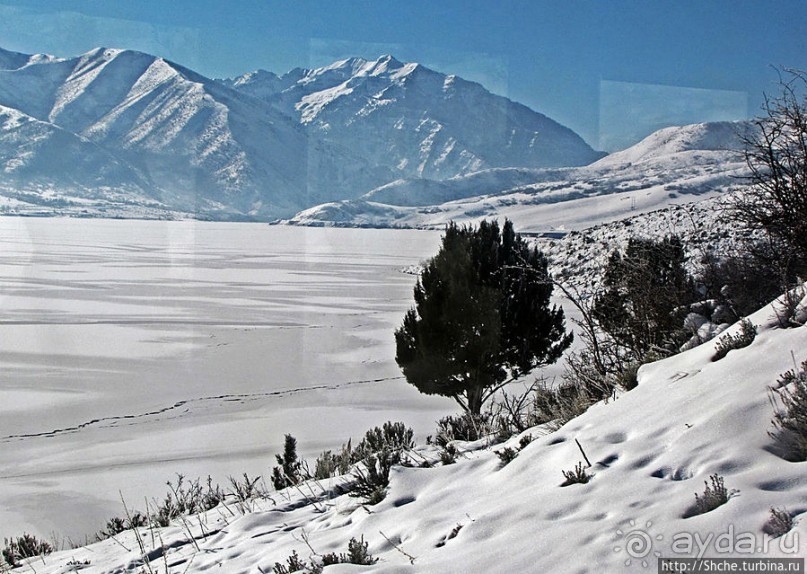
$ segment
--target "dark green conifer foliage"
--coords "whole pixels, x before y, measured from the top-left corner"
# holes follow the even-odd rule
[[[414,290],[415,307],[409,310],[396,334],[397,361],[407,380],[422,392],[452,397],[468,412],[478,415],[483,404],[496,390],[538,366],[553,363],[571,343],[572,335],[565,332],[563,309],[549,304],[553,287],[548,277],[546,257],[514,232],[511,221],[506,221],[501,232],[498,223],[484,221],[477,227],[448,224],[439,252],[427,264]]]
[[[283,455],[276,455],[276,459],[279,466],[273,468],[273,473],[271,479],[274,487],[278,490],[300,483],[303,479],[302,472],[302,464],[298,457],[296,449],[297,441],[292,435],[286,434],[284,438],[284,451]]]
[[[596,297],[593,312],[601,327],[621,346],[631,354],[631,360],[642,362],[648,352],[664,355],[674,352],[687,336],[683,329],[683,319],[687,312],[688,305],[696,299],[693,283],[684,266],[685,255],[682,243],[678,237],[672,236],[659,241],[631,237],[624,255],[617,251],[612,254],[605,270],[604,281],[605,291]]]

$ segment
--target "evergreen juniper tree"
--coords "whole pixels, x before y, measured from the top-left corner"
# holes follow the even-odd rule
[[[603,280],[605,291],[595,298],[593,314],[602,329],[614,339],[616,343],[629,353],[631,360],[641,362],[650,351],[664,355],[675,351],[686,337],[683,327],[683,319],[687,311],[687,305],[695,300],[694,284],[684,268],[685,256],[682,241],[673,235],[660,241],[631,237],[624,254],[615,250],[607,264]]]
[[[408,382],[424,393],[452,397],[470,414],[479,414],[483,403],[499,389],[538,366],[554,363],[571,343],[573,336],[565,331],[563,309],[549,303],[553,288],[547,272],[547,261],[543,254],[516,234],[510,221],[506,221],[501,232],[498,223],[483,221],[478,228],[448,224],[439,251],[427,264],[414,289],[415,306],[406,313],[402,325],[395,333],[397,354],[396,359]]]

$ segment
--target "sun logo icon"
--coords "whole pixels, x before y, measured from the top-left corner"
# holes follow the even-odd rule
[[[641,560],[642,567],[646,568],[649,564],[646,559],[651,553],[657,558],[661,557],[661,553],[653,550],[654,541],[662,541],[664,536],[660,534],[653,537],[649,532],[652,526],[652,522],[648,521],[645,525],[644,529],[637,527],[635,520],[630,520],[630,529],[626,531],[617,528],[616,534],[624,540],[624,547],[618,545],[614,547],[614,552],[619,553],[624,550],[628,556],[624,562],[625,566],[630,566],[634,560]]]

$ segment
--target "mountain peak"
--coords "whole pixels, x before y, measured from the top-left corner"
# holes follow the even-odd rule
[[[222,82],[232,87],[239,87],[249,85],[267,84],[267,83],[272,85],[279,82],[280,78],[275,73],[262,69],[258,69],[253,71],[232,79],[224,80]]]
[[[310,78],[316,78],[333,75],[344,80],[355,77],[377,76],[389,73],[394,74],[402,69],[413,70],[419,64],[404,64],[391,55],[387,54],[379,57],[375,60],[370,60],[360,57],[353,57],[336,61],[331,64],[318,68],[306,70],[306,76]]]
[[[379,57],[376,61],[376,65],[383,65],[389,68],[399,68],[404,65],[404,64],[393,56],[389,54],[386,54]]]

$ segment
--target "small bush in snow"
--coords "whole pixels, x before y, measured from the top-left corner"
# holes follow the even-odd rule
[[[264,496],[264,493],[258,484],[261,477],[250,478],[247,473],[243,473],[242,479],[235,478],[231,476],[229,477],[230,485],[230,491],[240,503],[244,503],[255,498]]]
[[[96,540],[101,541],[127,530],[127,523],[126,519],[119,517],[113,517],[107,521],[105,529],[96,534]]]
[[[299,484],[304,478],[302,471],[302,463],[298,457],[296,448],[297,442],[295,438],[290,434],[286,434],[284,440],[284,451],[282,455],[276,455],[276,459],[279,466],[273,468],[271,480],[276,490],[280,490],[289,486]]]
[[[805,298],[807,298],[807,286],[802,282],[791,289],[787,289],[783,295],[774,302],[773,306],[780,327],[785,328],[799,327],[807,324],[807,308],[805,305]]]
[[[107,539],[127,530],[148,526],[148,517],[137,510],[131,514],[128,518],[114,517],[108,520],[104,530],[96,534],[96,540],[101,541]]]
[[[494,401],[491,408],[497,412],[493,419],[496,435],[503,440],[520,433],[533,426],[532,421],[531,398],[535,388],[544,381],[537,381],[522,393],[512,394],[503,391],[500,398]]]
[[[273,570],[274,574],[289,574],[293,572],[298,572],[306,569],[307,565],[305,561],[300,559],[295,549],[287,559],[287,564],[285,565],[279,562],[275,563]]]
[[[441,419],[437,423],[437,433],[435,441],[438,445],[443,446],[454,440],[475,441],[485,436],[491,432],[489,417],[483,414],[479,415],[472,415],[464,412],[462,415],[454,416],[447,416]]]
[[[314,478],[320,480],[330,478],[338,474],[338,460],[331,450],[326,450],[321,453],[315,462],[314,469]]]
[[[584,392],[568,384],[557,386],[551,386],[546,379],[538,379],[523,392],[515,394],[503,393],[500,399],[492,403],[492,412],[496,414],[490,417],[497,437],[503,441],[534,426],[558,419],[564,422],[582,412],[592,401],[586,398],[584,408],[578,401]]]
[[[412,428],[406,427],[404,423],[387,421],[382,427],[376,427],[367,431],[364,437],[352,454],[353,461],[356,462],[363,460],[373,454],[380,453],[386,451],[399,453],[403,451],[409,450],[414,447],[414,432]]]
[[[368,456],[363,463],[356,466],[353,473],[354,483],[347,488],[349,496],[365,498],[365,504],[374,505],[382,501],[386,495],[386,489],[389,485],[389,475],[392,466],[400,462],[400,454],[387,451],[382,452]]]
[[[726,503],[738,491],[734,490],[729,491],[725,486],[723,477],[716,473],[710,476],[711,486],[708,481],[704,481],[705,489],[702,495],[695,494],[696,501],[695,510],[695,514],[703,514],[709,512]]]
[[[625,365],[623,369],[614,374],[614,379],[617,386],[627,391],[632,390],[638,386],[638,371],[642,364],[639,362],[632,362]],[[645,357],[645,362],[652,362],[656,358],[649,352]]]
[[[191,481],[186,481],[184,475],[178,473],[176,483],[168,482],[169,491],[163,501],[157,505],[155,512],[150,517],[153,523],[162,527],[168,526],[172,520],[181,516],[200,513],[211,509],[218,505],[223,497],[220,487],[212,483],[212,479],[208,476],[206,489],[198,479]]]
[[[314,478],[320,480],[346,474],[353,462],[353,453],[350,441],[347,442],[337,454],[329,450],[325,451],[316,459],[315,463]]]
[[[561,486],[567,486],[578,483],[583,484],[588,483],[591,477],[583,466],[583,462],[579,462],[572,471],[562,471],[565,480]]]
[[[732,350],[740,349],[749,346],[755,339],[757,332],[756,326],[748,319],[742,319],[740,327],[740,331],[735,335],[726,334],[719,339],[715,347],[715,353],[712,358],[712,361],[717,361],[723,358]]]
[[[443,465],[447,465],[455,463],[457,458],[458,453],[456,447],[451,444],[447,444],[443,449],[440,454],[440,458]]]
[[[771,508],[770,511],[771,515],[763,528],[764,532],[775,538],[781,537],[789,532],[795,524],[795,521],[792,515],[784,508]]]
[[[5,539],[5,547],[2,551],[3,556],[8,565],[14,567],[19,565],[22,559],[46,555],[53,552],[53,548],[48,542],[39,540],[33,535],[26,533],[19,537],[10,539]]]
[[[329,553],[321,556],[321,561],[313,560],[309,563],[301,559],[295,550],[286,560],[286,564],[276,562],[273,569],[273,574],[289,574],[301,571],[312,574],[321,574],[325,566],[340,564],[373,565],[379,561],[368,552],[368,544],[362,536],[360,541],[353,538],[349,541],[347,553],[338,554],[334,553]]]
[[[797,461],[807,460],[807,361],[804,361],[799,370],[788,371],[782,375],[778,381],[778,388],[773,389],[775,410],[772,422],[775,430],[769,434],[784,447],[787,454]]]
[[[506,447],[502,449],[495,452],[500,460],[503,466],[505,466],[514,460],[518,455],[518,450],[510,447]]]
[[[586,411],[595,401],[585,388],[568,383],[552,388],[546,385],[539,385],[535,391],[532,408],[533,410],[532,419],[535,425],[549,423],[553,423],[554,427],[559,428],[569,421]]]
[[[379,561],[368,552],[368,544],[362,536],[361,541],[358,541],[352,537],[348,544],[348,553],[340,555],[340,561],[343,563],[347,563],[361,565],[372,565]]]

